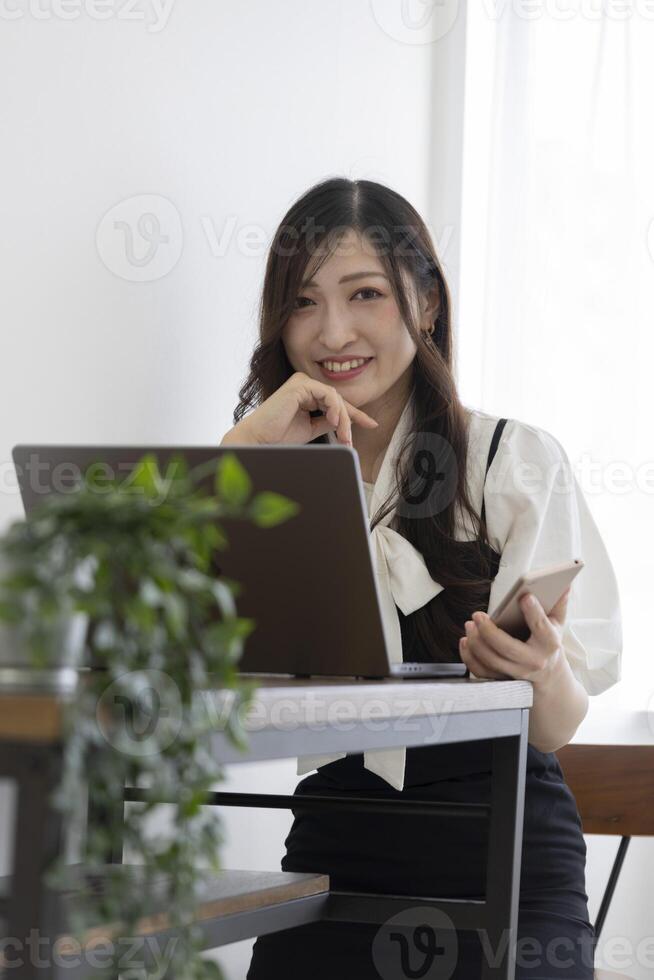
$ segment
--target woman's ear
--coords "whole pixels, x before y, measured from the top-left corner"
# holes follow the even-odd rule
[[[440,297],[437,285],[431,292],[423,296],[421,309],[422,309],[423,326],[431,325],[440,307]]]

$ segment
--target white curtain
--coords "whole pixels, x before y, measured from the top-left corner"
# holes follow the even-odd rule
[[[623,680],[592,702],[649,710],[654,729],[654,649],[649,614],[654,605],[654,120],[654,4],[582,0],[543,4],[473,0],[468,6],[460,281],[460,303],[456,318],[459,386],[465,403],[545,428],[564,445],[612,559],[619,584],[624,627]]]

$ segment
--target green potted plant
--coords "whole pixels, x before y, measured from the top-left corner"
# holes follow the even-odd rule
[[[276,492],[254,492],[248,475],[232,451],[189,471],[182,455],[175,457],[166,472],[166,494],[155,454],[142,458],[127,486],[95,477],[90,466],[75,493],[49,496],[28,518],[14,522],[0,540],[0,643],[6,642],[7,681],[24,680],[33,669],[40,684],[48,670],[60,671],[63,667],[84,666],[66,714],[63,776],[53,802],[68,818],[79,818],[80,790],[85,786],[95,809],[115,817],[88,826],[75,867],[87,883],[103,882],[92,902],[80,900],[71,926],[77,938],[100,922],[116,925],[117,935],[132,936],[138,920],[152,909],[153,896],[166,909],[179,937],[161,975],[183,980],[223,975],[217,964],[199,955],[199,931],[193,922],[194,898],[205,874],[217,871],[222,834],[216,812],[202,802],[224,774],[208,749],[215,722],[203,691],[229,688],[237,696],[225,722],[225,733],[235,745],[246,745],[239,714],[248,704],[256,685],[238,676],[238,662],[255,621],[237,616],[238,583],[213,573],[212,557],[228,545],[221,521],[245,517],[263,529],[289,520],[300,507]],[[150,815],[172,800],[172,833],[156,837],[148,827]],[[139,870],[138,881],[119,866],[107,874],[107,855],[124,846]],[[49,888],[70,887],[72,865],[60,859],[47,876]],[[144,789],[146,801],[128,805],[123,819],[121,803],[125,784]],[[106,967],[109,976],[117,975],[119,947]]]

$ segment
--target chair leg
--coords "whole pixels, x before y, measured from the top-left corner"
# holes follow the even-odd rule
[[[613,895],[631,837],[629,836],[622,836],[605,891],[601,902],[600,907],[594,928],[596,937],[599,938]]]

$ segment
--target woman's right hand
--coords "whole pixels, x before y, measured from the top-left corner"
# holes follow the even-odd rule
[[[379,424],[363,411],[353,406],[340,395],[334,387],[312,378],[302,372],[296,372],[257,408],[230,430],[222,440],[221,445],[229,443],[274,444],[304,444],[335,429],[339,442],[352,446],[352,424],[358,424],[372,429]],[[324,416],[311,418],[309,411],[323,410]]]

